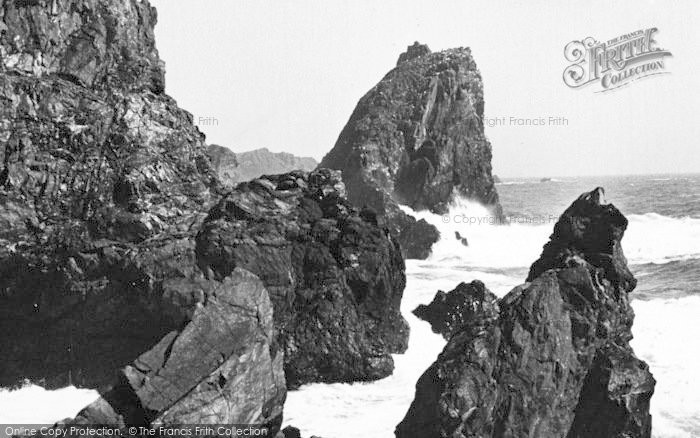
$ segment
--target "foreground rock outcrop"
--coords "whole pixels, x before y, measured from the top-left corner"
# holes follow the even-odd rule
[[[258,275],[266,285],[274,303],[277,338],[284,351],[286,378],[290,388],[309,382],[328,382],[370,380],[386,377],[393,371],[392,353],[401,353],[407,348],[408,328],[399,309],[405,283],[404,264],[399,247],[387,230],[378,226],[376,213],[369,209],[357,210],[347,201],[344,186],[337,171],[321,169],[310,173],[299,171],[281,175],[267,176],[240,184],[211,210],[197,238],[197,254],[200,267],[217,279],[226,278],[234,268],[244,268]]]
[[[480,305],[454,333],[435,363],[421,376],[416,387],[416,397],[406,416],[396,429],[396,437],[527,437],[531,436],[584,437],[651,437],[650,399],[653,393],[655,382],[645,363],[637,358],[629,345],[634,314],[627,297],[637,282],[627,268],[620,243],[628,222],[615,207],[604,203],[601,188],[581,196],[562,215],[540,259],[533,264],[527,283],[514,289],[498,303],[499,311],[492,306]]]
[[[310,171],[316,168],[319,164],[311,157],[300,157],[284,152],[274,153],[264,148],[239,153],[235,153],[228,148],[216,145],[208,145],[207,152],[213,168],[223,183],[229,186],[256,178],[266,174],[280,174],[295,170]]]
[[[221,281],[207,280],[169,279],[164,284],[163,297],[168,299],[162,312],[172,317],[174,326],[182,327],[168,332],[158,343],[120,371],[115,385],[99,399],[81,411],[70,423],[87,424],[107,424],[122,427],[133,424],[162,425],[193,424],[255,424],[270,429],[273,433],[279,430],[282,419],[282,407],[286,397],[282,353],[275,343],[273,335],[273,310],[267,292],[259,279],[251,273],[237,268],[231,275]]]
[[[347,187],[349,199],[353,204],[370,206],[387,218],[409,258],[426,258],[430,247],[440,237],[436,229],[423,221],[416,221],[398,208],[397,204],[407,205],[415,210],[430,210],[437,213],[444,213],[453,196],[457,195],[476,200],[492,208],[495,215],[502,215],[491,172],[491,146],[484,133],[483,117],[484,103],[482,79],[468,47],[432,53],[427,46],[416,43],[400,56],[397,66],[361,99],[333,148],[322,160],[321,166],[341,170]]]

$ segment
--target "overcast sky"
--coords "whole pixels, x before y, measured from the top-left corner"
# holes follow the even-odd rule
[[[503,177],[654,173],[700,172],[700,1],[675,1],[519,1],[369,1],[152,0],[160,15],[156,31],[158,49],[166,64],[166,91],[193,115],[209,141],[241,152],[260,147],[320,158],[331,149],[360,97],[393,68],[400,53],[415,40],[428,44],[433,51],[469,45],[484,79],[487,118],[507,117],[507,124],[486,128],[494,152],[493,171]],[[562,73],[568,64],[563,54],[566,43],[590,36],[602,41],[648,27],[657,27],[656,44],[674,54],[665,60],[669,74],[646,78],[609,93],[595,93],[595,88],[570,89],[562,82]],[[565,117],[567,126],[509,126],[510,118]]]

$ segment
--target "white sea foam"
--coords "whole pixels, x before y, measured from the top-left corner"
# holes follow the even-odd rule
[[[409,208],[402,206],[403,210],[436,226],[441,233],[442,239],[434,246],[431,260],[438,260],[442,262],[457,261],[463,265],[496,268],[527,267],[538,257],[553,228],[558,217],[549,215],[511,218],[511,225],[492,225],[496,220],[489,210],[477,203],[458,199],[452,205],[448,214],[438,215],[428,212],[414,212]],[[630,264],[665,263],[673,261],[700,258],[700,218],[674,218],[653,213],[640,215],[628,215],[629,224],[623,240],[623,248]],[[468,239],[469,246],[465,247],[455,237],[455,231]]]
[[[438,215],[426,211],[416,212],[404,206],[404,211],[436,226],[441,234],[441,240],[434,245],[429,261],[451,264],[457,266],[465,266],[489,268],[503,268],[526,267],[540,255],[543,244],[551,233],[556,217],[546,217],[514,218],[512,225],[498,225],[498,218],[487,208],[477,203],[459,199],[452,204],[448,214]],[[456,237],[456,232],[467,239],[469,246],[464,246]],[[540,225],[530,225],[522,223],[536,223]]]
[[[630,264],[652,263],[661,264],[673,261],[700,258],[700,218],[673,218],[653,213],[648,213],[643,215],[628,215],[629,225],[623,240],[623,248]]]
[[[97,391],[70,387],[50,391],[38,386],[28,384],[14,391],[0,390],[0,424],[52,424],[57,421],[74,416],[87,405],[99,398]]]
[[[633,331],[635,337],[631,343],[637,355],[649,363],[650,369],[657,381],[654,395],[651,401],[651,408],[653,419],[653,436],[657,438],[690,438],[700,436],[700,381],[697,377],[697,365],[700,360],[700,344],[697,339],[699,325],[697,317],[700,312],[700,296],[690,296],[676,299],[660,299],[648,301],[635,300],[632,304],[636,315]]]

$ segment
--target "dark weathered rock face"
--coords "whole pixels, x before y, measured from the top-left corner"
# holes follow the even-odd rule
[[[408,328],[399,311],[400,302],[405,284],[404,264],[398,245],[386,230],[378,226],[375,212],[368,209],[360,211],[352,207],[346,199],[339,172],[320,169],[310,173],[298,172],[265,177],[237,185],[209,214],[197,238],[197,253],[200,266],[214,278],[225,278],[236,267],[247,269],[260,277],[268,288],[274,305],[278,340],[284,352],[287,381],[290,387],[313,381],[333,382],[377,379],[389,375],[393,369],[392,353],[403,352],[407,346]]]
[[[469,283],[461,283],[453,290],[447,293],[439,290],[430,305],[419,305],[413,312],[417,317],[430,323],[433,331],[442,335],[445,339],[449,340],[455,332],[478,315],[485,313],[491,314],[498,313],[498,298],[490,292],[481,281],[476,280]]]
[[[627,225],[627,219],[612,205],[604,204],[604,192],[601,187],[591,192],[581,195],[562,215],[555,225],[553,234],[550,240],[544,247],[541,257],[531,266],[527,281],[531,281],[545,271],[549,269],[562,268],[577,264],[582,259],[595,266],[603,269],[605,277],[628,292],[636,288],[636,280],[628,268],[626,259],[621,246],[621,240]]]
[[[319,164],[311,157],[298,157],[286,152],[273,153],[265,148],[239,153],[235,153],[229,149],[218,145],[209,145],[207,150],[212,166],[223,183],[230,186],[259,177],[266,174],[280,174],[295,170],[310,171],[316,168]]]
[[[164,69],[156,51],[153,30],[156,20],[156,11],[146,1],[80,0],[39,0],[35,1],[5,1],[0,4],[1,33],[0,40],[0,55],[4,71],[30,75],[34,77],[57,76],[90,88],[106,89],[111,87],[149,90],[159,95],[164,89]]]
[[[654,391],[655,381],[646,363],[635,356],[630,346],[611,344],[598,352],[584,384],[575,413],[575,417],[567,438],[583,438],[595,436],[606,437],[650,437],[652,421],[649,411],[650,401]]]
[[[153,30],[155,12],[146,1],[74,0],[47,2],[5,2],[0,5],[2,65],[0,92],[3,113],[0,128],[0,303],[0,347],[13,353],[13,358],[3,362],[0,385],[13,385],[25,377],[53,388],[71,383],[81,386],[101,386],[111,381],[113,370],[130,362],[174,326],[156,307],[163,282],[168,276],[194,278],[196,266],[189,241],[213,201],[218,182],[208,166],[202,135],[192,123],[191,117],[163,92],[163,70],[154,47]],[[158,257],[176,257],[162,266]]]
[[[359,205],[366,204],[386,216],[401,237],[401,244],[408,248],[413,235],[399,233],[407,216],[396,207],[396,203],[407,205],[416,210],[428,209],[439,213],[444,212],[455,193],[493,207],[495,214],[502,214],[491,174],[491,146],[484,134],[483,116],[484,102],[481,76],[468,48],[454,49],[432,54],[426,46],[416,43],[400,56],[397,66],[361,99],[333,148],[322,160],[321,166],[342,170],[350,201]],[[437,234],[432,226],[422,222],[421,228],[432,235],[437,241]],[[406,251],[409,257],[419,257],[428,251]]]
[[[174,324],[181,327],[169,332],[150,349],[120,371],[116,384],[98,400],[81,411],[71,423],[92,424],[107,424],[121,426],[132,424],[260,424],[276,432],[281,425],[283,404],[286,397],[282,353],[274,343],[272,306],[262,282],[251,273],[237,268],[230,276],[220,281],[200,279],[169,279],[164,283],[163,312],[171,316]]]
[[[418,381],[415,399],[408,413],[396,430],[396,437],[498,437],[503,436],[634,437],[647,438],[651,436],[651,419],[649,405],[655,382],[645,363],[635,357],[629,344],[634,315],[627,297],[636,284],[626,265],[620,243],[628,222],[614,206],[602,204],[602,188],[581,196],[562,216],[540,259],[533,264],[529,282],[517,287],[499,302],[500,312],[483,304],[453,335],[438,359]]]

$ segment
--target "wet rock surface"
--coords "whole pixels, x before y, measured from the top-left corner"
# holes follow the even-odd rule
[[[601,188],[580,196],[562,215],[540,259],[533,264],[527,283],[514,289],[499,301],[500,312],[482,305],[451,337],[443,352],[416,384],[416,397],[406,416],[396,429],[396,437],[494,437],[498,436],[651,437],[650,399],[653,394],[655,382],[646,364],[635,356],[629,344],[634,316],[628,296],[636,284],[626,265],[620,242],[628,222],[613,205],[604,204]]]
[[[424,258],[439,235],[433,226],[423,222],[410,221],[396,204],[408,205],[415,210],[430,210],[437,213],[444,213],[454,194],[478,201],[492,208],[496,216],[502,215],[491,172],[491,146],[484,134],[483,116],[484,106],[482,79],[468,47],[432,53],[427,46],[416,43],[400,56],[397,66],[361,99],[333,148],[322,161],[320,166],[342,170],[350,201],[358,205],[368,205],[386,217],[409,258]],[[408,226],[413,227],[414,233],[401,232]]]
[[[255,424],[278,431],[282,420],[282,407],[286,397],[282,353],[274,342],[272,308],[267,292],[259,279],[251,273],[237,268],[230,276],[220,281],[209,280],[173,279],[164,283],[164,297],[168,298],[169,312],[180,327],[169,332],[150,349],[119,371],[115,385],[98,400],[85,408],[69,423],[88,424],[108,424],[122,427],[134,424],[163,425],[192,424]]]
[[[357,210],[346,200],[344,186],[337,171],[321,169],[309,173],[299,172],[264,177],[240,184],[211,210],[197,237],[197,254],[200,267],[213,278],[224,278],[236,267],[247,269],[260,277],[270,293],[275,309],[277,338],[284,352],[287,382],[290,388],[309,382],[339,382],[376,379],[388,376],[394,368],[391,353],[404,352],[407,347],[408,327],[399,310],[405,282],[404,264],[398,245],[386,229],[378,226],[376,212],[370,209]]]
[[[440,334],[447,340],[464,325],[476,317],[485,313],[490,314],[498,314],[498,299],[486,288],[482,282],[476,280],[470,283],[461,283],[453,290],[448,292],[438,291],[431,303],[427,305],[420,305],[412,312],[419,318],[430,323],[433,331]]]

